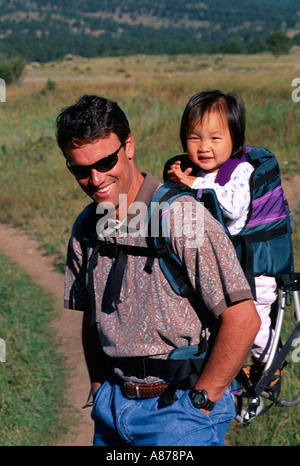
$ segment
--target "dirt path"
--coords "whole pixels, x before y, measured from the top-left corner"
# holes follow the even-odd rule
[[[59,311],[59,318],[52,322],[53,327],[59,340],[62,354],[68,359],[66,361],[70,376],[70,383],[68,389],[68,407],[65,408],[72,417],[76,416],[77,420],[74,431],[58,444],[62,446],[91,446],[93,435],[93,422],[90,418],[91,408],[81,409],[85,403],[89,392],[89,379],[85,364],[81,341],[81,324],[82,316],[81,312],[65,310],[63,307],[63,274],[55,272],[52,263],[51,257],[46,257],[39,251],[37,242],[31,238],[7,226],[0,224],[1,250],[10,258],[20,265],[33,279],[39,286],[52,293],[55,298],[55,305]]]
[[[92,446],[93,423],[90,417],[91,408],[82,409],[89,393],[89,380],[82,349],[81,338],[81,322],[82,316],[80,312],[68,311],[63,308],[63,275],[56,272],[53,267],[51,257],[46,257],[40,252],[38,243],[33,239],[7,226],[0,224],[1,250],[9,257],[21,266],[33,279],[39,285],[54,295],[60,315],[52,324],[60,342],[61,351],[67,358],[67,363],[70,370],[70,383],[68,389],[68,399],[70,406],[66,408],[71,414],[74,409],[78,424],[72,433],[58,444],[62,446]],[[283,185],[292,213],[300,211],[300,175],[283,178]]]

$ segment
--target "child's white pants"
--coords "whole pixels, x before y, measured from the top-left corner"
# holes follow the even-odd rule
[[[256,301],[254,302],[258,313],[261,319],[261,326],[254,341],[251,352],[254,358],[262,362],[266,362],[271,349],[271,344],[273,340],[273,336],[274,332],[271,327],[271,321],[270,316],[271,306],[277,297],[277,286],[275,278],[263,275],[255,277],[256,295]]]

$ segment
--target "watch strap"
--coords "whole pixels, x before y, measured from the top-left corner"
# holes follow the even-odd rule
[[[201,409],[204,409],[210,411],[214,408],[215,404],[214,402],[213,402],[208,398],[205,403],[202,407]]]

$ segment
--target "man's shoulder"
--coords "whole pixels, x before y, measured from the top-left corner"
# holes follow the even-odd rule
[[[73,225],[72,231],[72,235],[78,239],[83,238],[87,233],[93,212],[95,212],[96,205],[95,202],[92,202],[86,206],[80,213],[77,217]]]

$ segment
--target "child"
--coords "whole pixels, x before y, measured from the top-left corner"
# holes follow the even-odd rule
[[[198,177],[190,176],[193,168],[188,168],[182,171],[180,161],[174,162],[168,171],[168,179],[175,184],[183,184],[196,189],[210,188],[214,190],[220,205],[226,225],[231,235],[235,235],[241,231],[246,222],[251,200],[249,181],[254,168],[249,162],[240,162],[233,172],[229,181],[222,187],[215,180],[219,168],[230,158],[241,158],[244,149],[245,131],[245,116],[244,107],[241,99],[238,95],[227,94],[215,90],[198,93],[191,98],[184,111],[181,123],[180,135],[183,148],[188,154],[190,161],[201,169]],[[277,287],[275,278],[262,275],[255,278],[256,296],[255,304],[261,319],[261,327],[256,337],[251,351],[254,364],[248,370],[251,381],[255,384],[259,380],[270,351],[273,336],[273,332],[269,315],[271,307],[277,296],[276,291]]]

